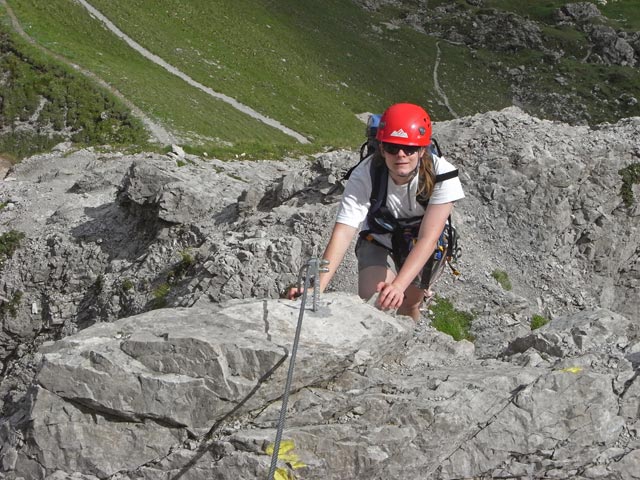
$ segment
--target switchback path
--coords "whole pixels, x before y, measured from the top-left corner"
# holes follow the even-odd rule
[[[4,7],[16,32],[28,42],[43,51],[48,55],[78,71],[98,84],[109,91],[127,106],[135,117],[142,121],[152,135],[150,141],[164,146],[179,143],[179,139],[167,130],[161,125],[155,122],[120,92],[104,80],[92,72],[83,68],[64,57],[51,51],[38,43],[24,31],[15,14],[5,0],[0,0],[0,4]]]
[[[149,60],[160,66],[171,73],[177,76],[192,86],[213,97],[225,102],[240,111],[296,139],[299,143],[306,144],[310,143],[307,138],[277,121],[262,114],[226,95],[215,91],[193,79],[161,58],[149,51],[129,37],[123,32],[105,16],[85,0],[75,0],[79,3],[104,24],[110,31],[123,40],[132,48]]]

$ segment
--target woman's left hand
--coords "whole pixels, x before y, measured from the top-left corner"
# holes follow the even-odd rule
[[[377,303],[378,307],[382,310],[395,309],[399,308],[402,304],[404,300],[404,290],[401,290],[391,283],[381,282],[377,285],[376,289],[379,293]]]

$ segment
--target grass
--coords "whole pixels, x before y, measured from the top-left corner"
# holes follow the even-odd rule
[[[452,118],[435,89],[433,78],[437,40],[407,27],[389,28],[389,19],[404,17],[415,9],[415,2],[388,5],[375,12],[364,10],[354,3],[341,1],[283,0],[92,0],[92,4],[137,42],[205,86],[233,98],[311,139],[311,145],[304,146],[285,134],[200,91],[140,55],[91,16],[80,4],[66,0],[7,0],[27,31],[39,44],[100,76],[150,117],[176,134],[187,151],[202,152],[220,158],[279,158],[316,152],[328,148],[356,147],[362,142],[364,126],[355,116],[364,112],[379,112],[395,101],[409,101],[425,105],[435,122]],[[546,47],[565,51],[565,57],[551,63],[542,52],[501,52],[488,49],[474,50],[440,41],[439,81],[457,115],[464,116],[512,105],[513,92],[504,70],[522,65],[526,67],[527,85],[534,94],[521,102],[524,110],[544,118],[563,119],[567,108],[586,109],[590,123],[613,121],[624,116],[640,115],[640,106],[617,100],[624,95],[640,97],[640,71],[630,67],[605,67],[579,63],[588,51],[587,39],[579,30],[556,25],[552,13],[565,2],[553,0],[542,2],[521,2],[514,0],[486,0],[483,9],[504,9],[541,22]],[[618,0],[601,9],[615,25],[623,14],[629,19],[623,27],[633,30],[639,23],[633,0]],[[544,95],[554,91],[568,98],[565,110],[560,112]],[[471,15],[483,11],[462,0],[455,0],[457,7]],[[30,142],[29,138],[7,139],[14,146]],[[565,86],[554,80],[559,73],[569,79]],[[455,28],[474,28],[466,20]],[[450,1],[433,0],[430,8]],[[595,85],[602,94],[593,95]]]
[[[15,230],[11,230],[1,235],[0,236],[0,268],[6,259],[11,258],[11,257],[15,251],[19,248],[21,242],[24,238],[26,234]]]
[[[169,293],[171,288],[168,283],[163,283],[156,287],[153,291],[153,303],[152,301],[153,308],[164,308],[167,304],[167,300],[166,298]]]
[[[186,249],[179,252],[181,259],[175,266],[167,275],[167,281],[171,284],[183,278],[192,267],[196,264],[196,260],[193,255],[189,249]]]
[[[584,33],[567,26],[542,26],[542,32],[548,45],[555,50],[564,50],[566,58],[582,59],[588,54],[590,50],[588,41]]]
[[[18,291],[12,296],[10,301],[0,303],[0,318],[5,318],[7,314],[14,318],[17,316],[19,306],[23,296],[22,292]]]
[[[531,330],[534,330],[539,328],[549,323],[550,320],[543,316],[538,314],[537,314],[532,317],[530,325]]]
[[[478,51],[472,54],[469,50],[443,42],[439,44],[441,51],[441,61],[438,72],[439,83],[445,86],[446,93],[452,108],[458,115],[469,115],[479,112],[502,109],[511,105],[511,96],[506,94],[510,89],[510,84],[502,73],[492,66],[494,56],[485,51]],[[472,71],[469,75],[459,75],[469,65],[476,64],[478,69],[483,69],[482,73]],[[428,109],[434,110],[437,102],[433,98],[424,106]],[[486,89],[482,94],[478,94],[478,87]]]
[[[551,24],[555,23],[554,18],[555,11],[568,3],[563,0],[550,0],[530,2],[526,2],[519,0],[485,0],[485,7],[498,9],[517,13],[522,16],[528,17],[534,20]],[[636,31],[640,30],[640,10],[638,6],[637,0],[608,0],[604,6],[599,2],[593,1],[589,2],[596,4],[602,15],[604,23],[607,23],[614,27],[619,28],[623,27],[629,31]]]
[[[3,73],[3,80],[0,84],[0,128],[9,132],[0,136],[0,153],[15,160],[30,155],[48,150],[57,143],[66,140],[87,144],[120,144],[145,143],[147,135],[142,125],[115,97],[69,69],[47,58],[31,47],[7,32],[0,25],[0,69]],[[32,125],[28,130],[20,127],[26,125]]]
[[[504,290],[508,291],[512,291],[512,285],[507,273],[501,270],[494,270],[491,275],[501,286]]]
[[[634,163],[618,171],[622,178],[622,185],[620,190],[620,194],[626,207],[631,207],[634,201],[633,184],[640,184],[640,163]]]
[[[39,43],[98,74],[154,118],[173,129],[189,144],[212,155],[231,157],[242,152],[252,157],[316,151],[325,147],[353,147],[361,142],[363,125],[354,115],[367,111],[380,112],[393,101],[411,101],[427,105],[436,121],[451,118],[445,108],[435,101],[432,72],[435,56],[435,39],[406,28],[388,30],[380,24],[385,18],[363,10],[350,2],[333,1],[320,4],[311,1],[285,0],[280,2],[216,1],[193,0],[188,2],[174,0],[129,2],[96,0],[91,2],[137,41],[196,80],[244,103],[312,139],[313,146],[303,147],[289,137],[242,114],[196,90],[137,54],[93,19],[76,3],[64,1],[10,0],[10,4]],[[486,85],[495,85],[490,97],[501,99],[496,107],[508,105],[510,97],[507,84],[494,81],[498,75],[487,71],[484,59],[476,60],[465,53],[466,57],[441,67],[442,74],[457,80],[456,72],[462,64],[478,81],[469,81],[458,89],[471,99],[486,98]],[[483,106],[460,99],[456,108],[464,114],[473,113]],[[461,56],[465,49],[449,46]]]
[[[471,325],[474,317],[471,313],[462,311],[455,309],[452,303],[445,298],[437,296],[429,308],[432,314],[432,326],[441,332],[449,335],[457,341],[464,340],[473,341],[474,337],[470,332]]]
[[[101,23],[94,19],[78,4],[61,0],[53,0],[46,2],[27,0],[17,0],[10,2],[19,17],[29,19],[26,31],[47,48],[92,71],[111,84],[151,117],[166,125],[189,142],[198,143],[208,142],[214,145],[229,143],[244,144],[249,148],[252,143],[292,142],[287,137],[276,130],[250,118],[229,106],[190,86],[182,80],[148,61],[103,27]]]
[[[134,288],[134,284],[131,279],[125,278],[121,283],[121,287],[124,292],[127,292],[133,289]]]
[[[550,0],[531,2],[524,2],[517,0],[486,0],[483,5],[487,8],[493,8],[513,12],[522,16],[526,16],[538,21],[546,22],[550,20],[557,9],[565,5],[567,2],[560,0]]]
[[[93,285],[94,288],[97,293],[101,293],[103,291],[105,284],[105,279],[103,274],[99,274],[96,278],[96,279]]]
[[[599,7],[600,11],[610,19],[610,21],[617,23],[619,27],[623,27],[628,31],[640,31],[640,9],[638,9],[638,4],[636,0],[618,0],[616,1],[608,1],[606,5]]]

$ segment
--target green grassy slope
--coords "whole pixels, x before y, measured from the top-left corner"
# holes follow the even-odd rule
[[[351,2],[342,0],[320,2],[308,0],[253,1],[241,0],[192,0],[186,5],[182,0],[163,0],[160,8],[151,8],[159,3],[154,0],[135,2],[93,0],[93,4],[116,21],[120,27],[159,55],[200,81],[266,113],[274,118],[285,119],[288,126],[309,136],[321,144],[348,145],[361,135],[362,125],[355,121],[354,114],[371,110],[380,111],[390,102],[404,100],[422,103],[430,108],[435,117],[445,117],[449,114],[434,100],[432,71],[435,59],[435,40],[407,28],[391,29],[381,26],[384,16],[366,12]],[[466,57],[466,66],[476,67],[487,76],[483,63]],[[478,105],[460,106],[464,112],[475,112]],[[508,98],[506,85],[501,98]],[[461,50],[456,56],[465,56]]]
[[[47,2],[15,2],[15,12],[21,18],[29,18],[29,23],[25,22],[25,30],[45,47],[94,72],[114,86],[140,108],[193,142],[200,140],[214,142],[220,138],[229,142],[240,142],[246,138],[252,143],[289,142],[288,138],[278,131],[250,118],[227,105],[191,87],[177,77],[142,57],[91,17],[85,9],[73,2],[52,0]],[[252,131],[248,137],[240,136],[243,129]]]
[[[7,0],[29,35],[40,44],[99,75],[150,116],[167,127],[193,148],[222,156],[243,152],[256,156],[270,156],[335,147],[354,147],[362,140],[364,126],[355,114],[382,111],[385,106],[401,100],[424,104],[436,121],[452,118],[436,90],[433,77],[438,43],[441,52],[437,78],[456,114],[467,115],[511,105],[514,97],[513,79],[504,72],[522,65],[527,69],[526,84],[535,93],[522,96],[525,108],[536,115],[563,116],[535,92],[556,92],[568,98],[562,108],[581,110],[594,122],[615,120],[616,115],[634,115],[634,108],[616,100],[624,93],[640,97],[640,74],[632,67],[606,67],[579,62],[589,49],[583,32],[553,24],[552,14],[564,1],[520,2],[513,0],[486,0],[484,7],[512,11],[540,22],[546,45],[566,52],[565,56],[552,62],[543,53],[532,51],[506,52],[469,48],[439,40],[402,25],[402,19],[417,8],[416,1],[384,7],[378,12],[366,11],[350,0],[162,0],[89,0],[92,4],[138,43],[202,84],[239,101],[311,139],[312,145],[304,147],[292,138],[203,93],[144,58],[88,14],[82,6],[69,0]],[[618,0],[602,8],[617,28],[638,29],[638,15],[631,5],[637,0]],[[428,6],[453,3],[471,15],[484,11],[463,1],[434,0]],[[560,73],[570,79],[567,85],[554,80]],[[455,28],[469,28],[468,24],[451,22]]]
[[[570,2],[563,0],[550,0],[529,2],[520,0],[485,0],[485,8],[496,8],[517,13],[545,23],[550,22],[556,10]],[[593,1],[604,16],[606,16],[610,25],[619,28],[630,31],[636,31],[640,30],[640,9],[637,0],[610,0],[603,3]]]
[[[278,2],[235,0],[210,1],[144,0],[136,2],[94,0],[93,4],[136,41],[198,81],[217,91],[230,96],[312,139],[314,143],[310,148],[353,146],[362,138],[363,125],[354,115],[368,111],[380,111],[395,100],[423,103],[437,120],[450,117],[433,92],[433,70],[436,40],[407,28],[388,28],[382,24],[383,17],[366,12],[350,2],[334,1],[320,3],[307,0],[283,0]],[[104,28],[77,4],[64,0],[10,0],[10,4],[32,37],[41,44],[100,75],[144,110],[202,149],[219,150],[229,143],[236,146],[230,150],[266,148],[300,149],[296,141],[233,110],[222,102],[210,98],[145,59]],[[462,114],[509,105],[510,97],[504,84],[504,91],[494,93],[489,103],[483,94],[473,96],[478,101],[455,107]],[[468,57],[466,68],[475,68],[488,83],[496,83],[482,60]],[[456,74],[450,74],[452,84],[460,83]],[[482,85],[474,83],[464,87],[479,90]]]
[[[52,61],[35,48],[7,33],[6,25],[0,25],[0,69],[2,76],[0,87],[0,153],[11,160],[48,150],[57,143],[68,139],[76,142],[124,145],[145,143],[148,135],[140,121],[132,116],[126,107],[105,89],[97,87],[93,82],[79,75],[71,69]]]

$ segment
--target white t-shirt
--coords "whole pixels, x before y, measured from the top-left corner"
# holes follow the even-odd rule
[[[363,161],[354,169],[349,178],[339,206],[335,222],[345,224],[357,228],[362,225],[363,229],[368,229],[366,218],[370,205],[372,182],[370,167],[373,155]],[[423,215],[425,210],[416,199],[419,178],[418,174],[406,185],[396,185],[389,175],[388,180],[386,206],[395,218],[408,218]],[[451,202],[464,198],[464,193],[458,176],[435,184],[429,203],[440,204]],[[433,159],[436,176],[455,170],[454,166],[443,158],[433,155]],[[391,248],[390,234],[374,235],[374,239]]]

